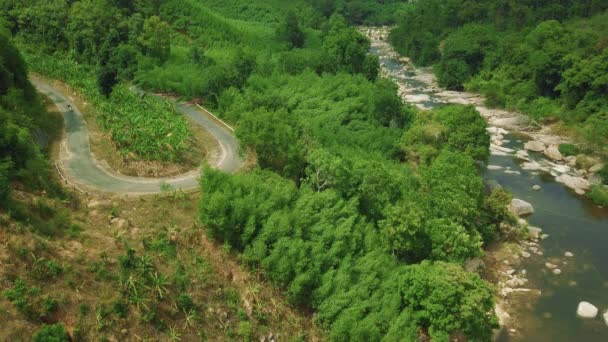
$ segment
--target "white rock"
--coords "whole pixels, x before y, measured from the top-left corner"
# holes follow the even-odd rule
[[[558,275],[559,275],[563,272],[561,270],[556,268],[556,269],[553,270],[553,274]]]
[[[515,151],[512,149],[508,148],[492,144],[490,145],[490,149],[506,153],[512,153]]]
[[[532,205],[531,204],[520,199],[512,199],[509,209],[515,214],[518,216],[522,216],[529,215],[534,213],[534,209]]]
[[[608,310],[603,314],[603,318],[606,325],[608,326]]]
[[[553,167],[552,170],[554,170],[560,173],[566,173],[570,171],[570,168],[568,166],[564,165],[557,165]]]
[[[545,149],[545,144],[541,142],[537,141],[529,141],[524,144],[524,148],[527,150],[538,152],[543,152]]]
[[[487,168],[489,170],[499,170],[503,169],[503,167],[498,165],[488,165]]]
[[[560,183],[561,183],[574,190],[588,190],[590,186],[589,182],[585,179],[581,177],[572,176],[567,174],[562,174],[564,175],[557,176],[555,180]]]
[[[563,157],[558,148],[556,145],[551,145],[551,146],[544,150],[544,155],[549,158],[553,160],[559,161],[563,159]]]
[[[531,237],[537,239],[539,238],[542,231],[542,229],[537,227],[529,226],[527,228],[529,233]]]
[[[567,252],[564,253],[564,256],[567,257],[573,257],[573,253],[567,251]]]
[[[582,318],[588,319],[592,319],[596,317],[598,313],[598,308],[591,304],[592,303],[584,302],[585,301],[578,303],[577,314],[578,316]]]
[[[520,171],[506,170],[503,172],[506,174],[512,174],[521,175],[521,172]]]
[[[519,218],[518,220],[518,224],[522,227],[523,227],[527,226],[528,222],[524,219]]]
[[[523,251],[521,253],[522,257],[527,258],[528,258],[532,255],[530,253]]]
[[[526,162],[522,164],[522,169],[526,170],[530,170],[534,171],[538,170],[542,170],[542,166],[536,162]]]
[[[490,151],[491,155],[496,156],[508,156],[510,155],[504,152],[492,149]]]
[[[535,185],[531,188],[536,191],[537,191],[541,190],[541,186],[539,185]]]
[[[557,267],[557,265],[547,262],[546,261],[545,265],[547,268],[552,269],[556,269]]]

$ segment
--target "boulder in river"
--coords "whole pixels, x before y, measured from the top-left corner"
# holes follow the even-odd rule
[[[509,207],[510,211],[514,213],[515,215],[520,216],[524,216],[529,215],[534,213],[534,209],[532,205],[529,203],[520,199],[513,199]]]
[[[564,158],[556,145],[552,145],[545,149],[544,151],[544,155],[549,158],[556,161],[560,161]]]
[[[537,191],[541,190],[541,186],[539,185],[535,185],[531,188],[536,191]]]
[[[567,257],[573,257],[573,253],[567,251],[567,252],[564,253],[564,256]]]
[[[530,161],[532,162],[524,162],[521,167],[525,170],[529,170],[534,171],[541,170],[544,168],[540,164],[534,161]]]
[[[603,318],[606,325],[608,326],[608,310],[603,314]]]
[[[551,169],[561,174],[562,173],[566,173],[570,171],[570,168],[566,165],[556,165]]]
[[[531,237],[535,239],[537,239],[539,238],[542,231],[542,229],[537,227],[529,226],[528,227],[528,231]]]
[[[572,176],[567,174],[564,174],[557,177],[556,176],[556,181],[565,185],[571,189],[576,191],[578,192],[588,190],[590,186],[588,181],[585,179],[581,177]]]
[[[498,165],[488,165],[487,168],[489,170],[499,170],[503,169],[503,167]]]
[[[527,150],[533,151],[536,152],[543,152],[545,149],[545,144],[539,141],[529,141],[524,144],[524,148]]]
[[[592,319],[596,317],[598,313],[598,308],[593,305],[590,303],[584,301],[579,303],[577,310],[577,315],[582,318],[588,319]]]

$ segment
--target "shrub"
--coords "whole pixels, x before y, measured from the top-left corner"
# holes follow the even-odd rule
[[[593,186],[591,191],[587,195],[589,199],[590,199],[595,203],[602,206],[608,206],[608,189],[605,187],[601,187],[603,186],[595,185],[597,186]]]
[[[602,179],[603,183],[608,185],[608,163],[603,166],[603,167],[597,174],[602,177]]]
[[[185,311],[186,312],[188,312],[194,308],[194,304],[192,299],[191,296],[186,293],[180,293],[177,299],[177,303],[176,303],[178,308]]]
[[[578,147],[572,144],[560,144],[559,146],[559,150],[562,155],[567,156],[573,156],[578,154],[580,152],[579,151]]]
[[[69,342],[70,338],[65,328],[62,324],[57,324],[47,325],[45,324],[37,331],[33,334],[32,341],[35,342]]]

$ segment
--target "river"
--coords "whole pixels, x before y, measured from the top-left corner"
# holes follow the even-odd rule
[[[608,209],[599,207],[555,180],[555,174],[522,168],[522,160],[511,153],[492,153],[488,164],[497,167],[484,172],[485,180],[497,182],[516,197],[534,205],[535,212],[529,219],[529,224],[540,228],[548,237],[541,242],[537,253],[531,253],[530,257],[522,257],[518,265],[513,267],[516,273],[524,273],[528,280],[525,287],[541,290],[539,295],[515,292],[503,299],[509,306],[510,321],[497,339],[502,342],[511,341],[608,341],[608,322],[604,323],[602,316],[608,309]],[[429,109],[449,103],[470,103],[477,106],[482,113],[492,111],[499,115],[485,115],[491,123],[508,129],[519,125],[519,114],[483,108],[483,100],[478,95],[462,92],[447,92],[434,85],[427,69],[414,69],[401,59],[385,40],[386,32],[363,29],[372,41],[371,52],[379,57],[384,75],[390,77],[398,84],[404,100],[424,109]],[[504,134],[502,147],[516,151],[523,150],[523,144],[528,137],[511,132]],[[600,309],[596,319],[584,320],[575,315],[580,301],[588,301]],[[531,162],[548,163],[542,154],[530,152],[529,158]],[[555,264],[562,272],[558,276],[545,263]],[[533,185],[541,185],[541,190],[533,190]],[[566,252],[572,253],[573,257],[565,257]]]

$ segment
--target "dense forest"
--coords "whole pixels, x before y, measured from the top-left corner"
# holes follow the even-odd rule
[[[608,2],[592,0],[542,1],[518,0],[514,1],[420,0],[408,5],[390,39],[401,53],[411,57],[417,65],[434,65],[439,84],[450,89],[466,89],[482,93],[486,98],[489,105],[518,110],[527,114],[541,123],[560,120],[575,130],[583,147],[606,157],[608,142],[608,84],[605,76],[608,71]]]
[[[502,237],[501,222],[510,219],[506,206],[511,196],[499,188],[485,187],[480,173],[488,157],[489,138],[484,121],[472,106],[449,106],[423,113],[403,103],[393,82],[379,76],[379,59],[367,54],[371,43],[352,25],[366,23],[392,24],[396,12],[424,19],[426,0],[411,6],[399,1],[239,1],[155,0],[1,1],[0,5],[3,32],[0,87],[3,140],[0,184],[6,189],[37,180],[27,170],[49,170],[48,162],[33,142],[37,128],[44,129],[44,121],[36,118],[43,108],[27,78],[25,62],[33,72],[66,82],[92,102],[98,118],[120,153],[146,159],[177,162],[188,147],[191,133],[171,102],[137,94],[129,89],[134,84],[145,90],[168,93],[204,104],[233,125],[244,151],[254,151],[258,165],[252,170],[229,175],[205,167],[200,177],[201,192],[197,217],[209,237],[235,254],[249,271],[271,282],[284,293],[289,303],[304,312],[314,311],[314,320],[330,340],[379,341],[415,340],[429,337],[434,341],[447,341],[460,334],[472,340],[488,341],[496,325],[493,288],[476,273],[463,270],[464,262],[483,255],[485,245]],[[92,267],[97,280],[120,286],[119,297],[112,305],[96,309],[97,320],[115,316],[113,324],[82,325],[80,333],[89,336],[109,331],[128,316],[170,337],[191,336],[205,325],[190,323],[188,314],[204,304],[192,302],[197,285],[184,275],[200,272],[196,259],[180,261],[165,226],[164,233],[143,239],[144,255],[125,245],[110,272],[107,255]],[[452,65],[434,50],[456,26],[435,26],[424,35],[438,33],[415,61]],[[267,316],[254,316],[238,311],[240,334],[226,328],[226,337],[251,339],[251,324],[265,324]],[[26,290],[21,279],[11,279],[11,289],[3,291],[4,298],[23,309]],[[406,52],[412,52],[400,33],[412,30],[407,21],[394,32],[394,41]],[[40,334],[66,335],[62,325],[45,326]],[[183,310],[188,321],[169,327]],[[46,319],[29,318],[39,323],[63,323]],[[10,39],[24,53],[22,60]],[[449,7],[442,2],[431,2],[444,9]],[[169,278],[167,269],[179,270]],[[114,206],[109,214],[120,215]]]

